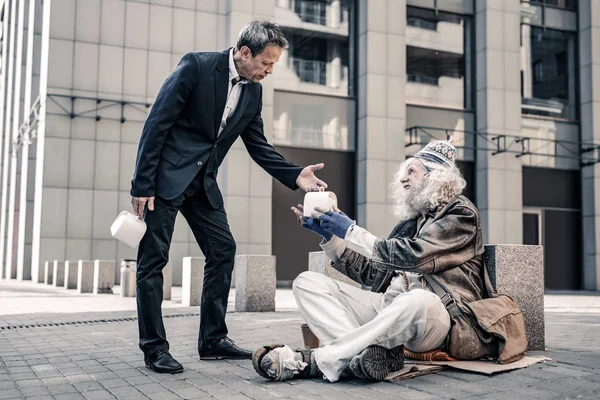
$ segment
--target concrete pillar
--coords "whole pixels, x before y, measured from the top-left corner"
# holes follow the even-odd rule
[[[9,172],[10,178],[8,204],[7,230],[6,249],[6,263],[7,267],[11,272],[11,277],[17,279],[16,255],[14,251],[14,245],[17,241],[15,230],[15,214],[17,211],[15,204],[17,202],[16,193],[18,169],[18,149],[13,145]],[[24,28],[25,6],[25,0],[19,1],[17,36],[16,61],[14,104],[11,134],[13,143],[16,141],[19,135],[19,129],[23,120],[21,104],[21,96],[23,85],[22,77],[23,63],[23,44]]]
[[[112,293],[112,288],[115,283],[115,271],[116,265],[114,260],[94,260],[93,285],[93,294]]]
[[[321,273],[328,277],[359,288],[362,286],[345,275],[335,269],[331,265],[331,260],[326,256],[325,252],[321,251],[315,252],[309,252],[308,270],[311,271]]]
[[[392,214],[392,202],[388,188],[398,166],[405,158],[405,142],[404,135],[406,115],[405,98],[406,66],[405,54],[406,8],[406,0],[390,1],[374,1],[360,0],[356,7],[359,17],[359,48],[357,56],[359,60],[358,104],[357,183],[357,223],[378,236],[387,236],[397,221]]]
[[[65,261],[64,284],[64,289],[77,289],[78,273],[78,266],[79,262],[71,260],[72,261]]]
[[[327,9],[326,16],[327,14],[327,26],[334,28],[338,28],[340,25],[340,13],[341,9],[340,0],[332,0]]]
[[[600,4],[594,0],[579,0],[579,51],[581,107],[580,112],[581,142],[600,144],[600,51]],[[583,283],[582,288],[586,290],[600,290],[600,162],[592,165],[582,167],[582,206],[583,228],[582,232],[583,242]],[[598,150],[593,154],[587,154],[591,156],[600,157]]]
[[[341,74],[342,67],[341,62],[341,43],[337,40],[329,40],[327,43],[327,47],[328,55],[327,59],[328,61],[327,76],[326,80],[327,86],[336,88],[340,86]]]
[[[94,261],[88,260],[79,260],[78,265],[77,292],[81,294],[82,293],[93,293],[94,271]]]
[[[236,141],[221,166],[219,172],[219,186],[224,197],[225,207],[228,213],[230,227],[237,244],[237,253],[242,254],[272,254],[272,230],[271,223],[272,183],[273,178],[252,161],[242,141]],[[241,28],[252,19],[265,17],[274,21],[276,2],[267,0],[228,2],[224,17],[227,22],[227,45],[235,44]],[[270,76],[261,82],[263,90],[262,101],[262,119],[264,123],[264,133],[267,140],[272,144],[274,127],[274,88],[275,76]],[[281,61],[274,66],[275,70],[286,68]],[[264,212],[252,212],[252,210],[263,210]]]
[[[54,262],[52,261],[45,261],[44,282],[44,283],[48,285],[52,285],[53,284],[54,276]]]
[[[475,21],[477,33],[475,37],[477,81],[476,88],[476,111],[477,131],[497,135],[507,134],[519,136],[521,127],[520,62],[521,53],[519,36],[520,28],[520,0],[506,0],[499,2],[476,0],[476,12]],[[499,243],[522,244],[522,162],[512,154],[501,154],[493,155],[490,151],[478,150],[476,160],[476,202],[481,214],[484,239],[486,243]],[[489,143],[485,138],[477,137],[477,148],[490,147]],[[511,140],[506,140],[507,146]],[[502,25],[496,22],[503,21]]]
[[[3,70],[2,75],[7,74],[6,88],[7,92],[6,97],[6,107],[2,110],[4,127],[3,131],[4,133],[2,161],[2,186],[0,196],[0,263],[3,267],[5,279],[12,279],[11,265],[5,262],[6,247],[11,246],[6,243],[12,243],[6,235],[7,225],[7,217],[6,208],[9,195],[8,186],[9,175],[8,174],[11,157],[11,138],[12,134],[11,125],[11,113],[13,109],[13,94],[15,57],[14,56],[15,52],[17,16],[17,1],[13,0],[7,3],[7,8],[5,8],[5,20],[4,24],[8,24],[10,28],[9,34],[6,38],[9,48],[7,53],[3,53],[3,60],[5,57],[9,67]],[[10,10],[10,14],[6,12]]]
[[[64,287],[65,283],[65,261],[63,261],[55,260],[53,264],[53,278],[54,276],[53,285],[55,287]]]
[[[544,267],[543,246],[503,245],[486,245],[484,254],[485,264],[489,272],[491,283],[499,293],[510,295],[517,303],[523,314],[525,322],[528,345],[528,350],[545,350],[544,294]]]
[[[271,255],[240,255],[235,257],[235,268],[236,272],[235,279],[235,312],[264,312],[275,311],[276,275],[276,257]]]
[[[28,198],[27,193],[29,177],[28,178],[29,156],[29,144],[28,139],[23,141],[21,153],[21,177],[20,182],[18,232],[17,239],[17,260],[16,264],[17,274],[17,280],[28,280],[32,278],[31,264],[25,262],[25,257],[27,218],[28,206],[27,202]],[[28,23],[27,42],[24,102],[23,106],[24,114],[24,119],[28,119],[30,113],[32,98],[32,85],[33,75],[34,29],[35,24],[36,0],[28,0]]]
[[[173,265],[171,261],[169,261],[165,267],[162,272],[163,274],[163,300],[171,300],[172,286]]]
[[[199,306],[201,301],[203,282],[204,277],[205,257],[183,257],[182,278],[182,306],[186,307],[195,306]]]
[[[537,10],[528,3],[521,3],[521,23],[522,21],[521,30],[521,71],[523,71],[523,98],[532,98],[533,70],[531,60],[531,21]]]

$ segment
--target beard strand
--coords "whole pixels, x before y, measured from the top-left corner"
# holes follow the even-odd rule
[[[394,191],[399,194],[396,197],[396,203],[393,209],[394,215],[401,221],[415,218],[422,214],[424,214],[430,210],[431,206],[431,201],[424,193],[425,180],[423,180],[416,186],[409,188],[408,190],[404,189],[400,186]]]

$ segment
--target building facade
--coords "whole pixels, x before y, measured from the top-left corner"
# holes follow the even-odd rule
[[[600,5],[591,0],[8,0],[2,1],[0,123],[2,128],[0,250],[3,278],[39,281],[45,260],[116,259],[135,258],[136,251],[111,239],[109,226],[120,211],[130,209],[129,187],[142,126],[163,81],[184,54],[190,51],[221,51],[235,44],[239,29],[252,18],[267,18],[280,24],[290,43],[271,76],[263,84],[263,117],[267,139],[287,158],[299,164],[326,162],[321,175],[338,196],[341,208],[376,235],[385,236],[394,227],[389,186],[398,165],[429,141],[452,133],[459,149],[459,164],[469,184],[466,193],[481,210],[485,242],[545,245],[546,288],[599,290],[600,284],[600,50]],[[303,193],[286,190],[252,162],[240,140],[232,148],[218,176],[239,254],[276,254],[278,281],[288,283],[307,266],[307,252],[320,250],[314,237],[297,226],[288,207],[302,202]],[[171,251],[174,285],[181,282],[181,257],[202,255],[184,219],[178,215]]]

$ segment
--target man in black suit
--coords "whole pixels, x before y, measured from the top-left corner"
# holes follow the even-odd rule
[[[147,230],[139,245],[137,271],[137,302],[139,329],[139,346],[144,353],[146,366],[159,373],[174,373],[183,371],[183,367],[170,354],[161,312],[163,276],[161,271],[167,263],[176,214],[180,210],[187,221],[206,259],[205,273],[201,301],[198,349],[200,359],[251,359],[251,352],[238,347],[229,339],[225,316],[236,247],[228,222],[217,180],[218,169],[233,143],[240,135],[253,160],[270,174],[292,190],[317,191],[328,186],[313,174],[325,165],[319,164],[303,168],[286,161],[267,141],[263,133],[261,80],[273,72],[273,68],[288,43],[278,26],[268,21],[252,21],[241,30],[236,47],[221,52],[187,53],[163,84],[144,126],[139,145],[131,190],[133,211],[146,221]]]

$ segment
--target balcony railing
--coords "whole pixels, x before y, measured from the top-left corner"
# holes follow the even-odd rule
[[[577,9],[577,1],[575,0],[530,0],[529,2],[532,4],[543,5],[553,7],[573,10]]]
[[[322,25],[327,25],[327,16],[326,3],[319,2],[315,1],[294,1],[294,10],[300,17],[302,21]]]
[[[407,73],[407,81],[410,82],[427,84],[432,85],[439,86],[439,79],[440,78],[423,75]]]
[[[322,129],[307,127],[301,127],[297,126],[287,130],[275,129],[274,134],[274,143],[280,145],[289,145],[308,148],[315,148],[340,149],[344,150],[347,149],[347,138],[344,137],[340,131],[332,132],[325,131]]]
[[[437,31],[437,23],[432,21],[426,20],[421,18],[413,17],[408,17],[407,20],[407,25],[412,27],[424,29],[428,30]]]
[[[292,59],[293,64],[293,68],[295,72],[302,82],[312,83],[320,85],[326,85],[326,71],[327,63],[323,61],[313,60],[308,60],[297,58]]]
[[[348,7],[339,6],[331,6],[328,2],[304,0],[279,0],[278,7],[287,8],[295,13],[304,22],[326,26],[337,27],[342,24],[348,22]]]

